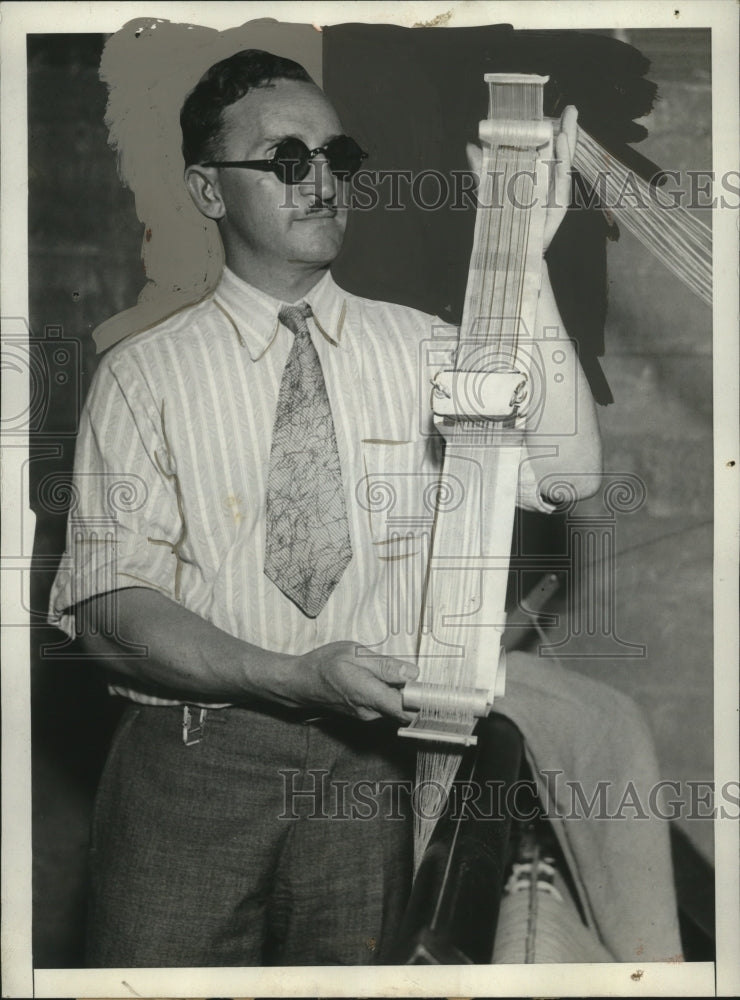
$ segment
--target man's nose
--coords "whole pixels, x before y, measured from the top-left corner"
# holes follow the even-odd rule
[[[336,179],[329,167],[329,162],[323,152],[316,155],[311,161],[309,173],[304,181],[313,193],[323,201],[332,200],[336,197]]]

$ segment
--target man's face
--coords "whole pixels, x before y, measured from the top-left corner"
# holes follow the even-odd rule
[[[236,168],[220,168],[219,184],[226,211],[221,226],[227,257],[247,270],[294,263],[298,266],[329,264],[339,252],[345,230],[347,209],[337,207],[337,186],[341,184],[330,172],[324,155],[320,154],[312,164],[307,177],[296,185],[286,186],[273,172]],[[286,137],[297,137],[313,150],[343,132],[337,114],[321,90],[309,83],[279,79],[268,87],[255,88],[223,111],[223,160],[271,159],[278,143]]]

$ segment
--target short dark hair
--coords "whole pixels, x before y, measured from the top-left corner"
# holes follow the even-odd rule
[[[237,101],[253,88],[269,86],[274,79],[286,79],[314,83],[303,66],[292,60],[258,49],[247,49],[238,52],[210,67],[187,96],[181,110],[182,150],[186,166],[218,158],[223,130],[222,111]]]

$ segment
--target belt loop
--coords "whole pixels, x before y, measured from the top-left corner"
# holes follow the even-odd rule
[[[193,715],[190,706],[184,704],[183,709],[182,736],[184,745],[189,747],[198,744],[202,740],[204,732],[204,725],[207,713],[206,708],[200,708],[197,723],[193,722]]]

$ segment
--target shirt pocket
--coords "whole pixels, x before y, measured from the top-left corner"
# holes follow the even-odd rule
[[[361,520],[367,526],[375,553],[380,559],[399,559],[419,555],[422,548],[427,549],[432,527],[440,471],[427,458],[427,442],[422,440],[366,439],[361,442],[364,476],[356,486],[355,499]]]

